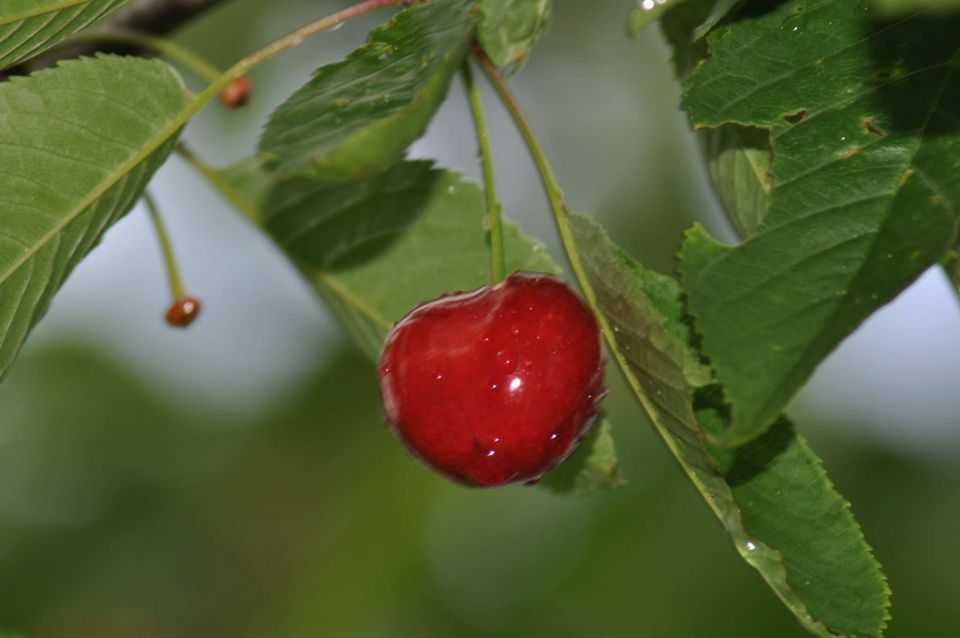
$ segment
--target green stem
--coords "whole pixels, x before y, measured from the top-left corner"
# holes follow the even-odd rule
[[[307,38],[320,32],[331,29],[357,16],[385,7],[404,4],[409,0],[367,0],[356,5],[352,6],[303,26],[281,37],[242,59],[216,78],[202,91],[194,96],[192,102],[166,127],[157,134],[152,145],[144,149],[140,156],[131,159],[129,163],[131,168],[135,166],[164,142],[177,133],[195,115],[205,106],[219,95],[233,80],[247,74],[250,70],[280,53],[301,43]]]
[[[476,50],[474,55],[504,103],[518,127],[537,166],[550,203],[566,255],[586,300],[597,320],[610,351],[627,381],[656,426],[660,435],[671,450],[679,457],[672,440],[654,417],[656,411],[630,369],[630,364],[618,347],[614,331],[599,306],[595,293],[586,274],[569,222],[569,213],[564,202],[563,194],[546,154],[534,132],[532,126],[495,65],[482,50]]]
[[[477,134],[483,169],[485,192],[489,230],[492,282],[497,283],[503,280],[506,274],[505,256],[502,223],[501,207],[498,200],[488,126],[481,97],[468,60],[463,61],[462,75]]]
[[[145,191],[142,196],[148,210],[160,243],[173,299],[178,300],[186,297],[185,288],[177,264],[170,238],[155,201],[149,192]]]
[[[223,196],[230,203],[252,223],[259,226],[261,222],[259,213],[255,206],[251,206],[248,197],[241,193],[227,180],[223,176],[221,171],[212,167],[197,156],[181,141],[175,146],[174,151],[190,164],[192,168]]]
[[[331,29],[357,16],[382,8],[404,4],[410,0],[367,0],[307,24],[270,43],[239,61],[215,80],[203,91],[198,94],[188,111],[195,113],[214,98],[235,79],[247,74],[250,70],[285,50],[298,45],[311,36],[323,31]]]
[[[516,123],[536,163],[548,196],[564,249],[575,276],[600,327],[609,350],[621,371],[625,380],[639,400],[661,438],[677,459],[681,459],[681,453],[675,440],[657,416],[658,411],[630,367],[629,363],[617,344],[615,331],[600,308],[594,291],[587,276],[569,224],[569,213],[564,203],[562,191],[546,155],[519,104],[494,64],[482,49],[473,53]],[[681,466],[698,488],[703,484],[697,474],[681,461]],[[724,520],[724,514],[713,500],[708,498],[708,504],[718,517]]]
[[[588,302],[598,317],[602,317],[597,306],[595,295],[584,270],[568,219],[569,213],[564,201],[564,196],[544,150],[534,132],[532,126],[512,92],[493,62],[484,51],[474,51],[474,56],[477,60],[514,120],[538,168],[554,217],[565,253],[575,276]]]
[[[353,18],[381,8],[405,4],[410,0],[367,0],[303,26],[270,43],[239,61],[211,82],[206,89],[197,94],[181,115],[166,130],[161,132],[160,139],[167,139],[183,126],[208,103],[212,100],[235,79],[247,74],[250,70],[285,50],[298,45],[307,38],[320,32],[331,29]],[[174,148],[182,156],[204,177],[216,188],[226,195],[230,201],[236,204],[239,200],[231,188],[222,180],[217,172],[199,159],[181,142]],[[238,208],[253,222],[257,223],[257,214],[246,207],[238,204]]]
[[[159,37],[136,31],[124,29],[110,29],[112,30],[79,34],[66,41],[63,46],[70,46],[78,44],[92,44],[109,43],[129,46],[158,54],[182,65],[199,77],[209,82],[217,80],[222,72],[188,49],[166,38]]]

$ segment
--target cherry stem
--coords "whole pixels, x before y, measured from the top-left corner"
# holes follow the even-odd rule
[[[215,79],[203,90],[194,96],[192,100],[177,116],[155,135],[151,144],[136,157],[131,160],[131,169],[138,162],[157,149],[164,142],[177,135],[188,122],[194,116],[236,79],[247,74],[250,70],[280,53],[301,43],[307,38],[319,32],[333,28],[352,18],[384,7],[408,4],[410,0],[368,0],[347,8],[305,25],[270,43],[239,61]]]
[[[303,26],[281,37],[242,59],[212,81],[205,89],[195,96],[193,100],[175,121],[169,125],[164,133],[168,137],[174,134],[208,103],[215,98],[235,79],[245,75],[255,67],[287,49],[297,46],[307,38],[320,32],[331,29],[355,17],[386,7],[409,4],[410,0],[366,0]],[[218,173],[203,162],[187,149],[181,142],[175,148],[192,166],[216,188],[226,195],[251,221],[257,222],[257,214],[237,202],[243,201]]]
[[[353,18],[378,9],[393,6],[408,4],[410,0],[367,0],[307,24],[277,39],[239,61],[215,80],[205,89],[197,95],[188,111],[191,116],[215,97],[235,79],[246,74],[255,67],[287,49],[297,46],[309,37],[323,31],[331,29]]]
[[[353,18],[382,8],[411,4],[410,0],[367,0],[307,24],[281,37],[242,59],[212,81],[205,89],[195,96],[193,100],[179,117],[164,132],[165,136],[173,135],[188,122],[190,118],[216,97],[235,79],[245,75],[252,69],[287,49],[297,46],[307,38],[320,32],[334,28]],[[197,171],[222,193],[249,219],[255,223],[259,220],[257,213],[243,204],[243,200],[218,172],[207,165],[191,152],[180,141],[175,148]]]
[[[535,134],[531,124],[514,95],[494,63],[482,49],[475,49],[473,53],[480,66],[505,105],[518,128],[538,168],[555,220],[564,250],[574,274],[588,302],[599,319],[603,317],[596,302],[595,294],[588,280],[574,240],[568,219],[569,212],[564,201],[564,196],[551,165],[543,148]]]
[[[216,81],[223,72],[209,63],[193,52],[169,39],[127,29],[111,29],[109,30],[77,35],[66,41],[63,46],[70,46],[78,44],[98,44],[103,43],[125,45],[155,53],[182,65],[200,78],[210,82]]]
[[[564,197],[545,152],[536,136],[530,123],[512,92],[493,62],[482,49],[476,49],[473,54],[513,118],[536,164],[546,191],[566,255],[586,300],[597,320],[609,349],[622,373],[650,417],[657,413],[646,397],[645,391],[638,383],[616,341],[614,331],[600,308],[594,291],[586,274],[569,222],[569,213],[564,202]],[[651,419],[669,448],[674,450],[674,445],[655,417]]]
[[[142,197],[147,208],[160,244],[174,301],[182,299],[187,296],[176,260],[170,238],[155,201],[149,192],[145,191]]]
[[[498,201],[494,169],[487,122],[479,89],[475,81],[469,60],[463,60],[462,75],[477,135],[483,171],[487,212],[487,220],[489,232],[492,282],[497,283],[503,280],[506,275],[505,255],[502,224],[501,207]]]

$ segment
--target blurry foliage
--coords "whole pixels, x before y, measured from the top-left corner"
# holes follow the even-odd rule
[[[356,349],[338,349],[277,412],[241,425],[225,413],[191,413],[103,354],[67,345],[28,352],[0,387],[0,625],[32,638],[289,637],[464,637],[561,636],[707,638],[801,638],[805,633],[711,523],[711,516],[639,414],[617,378],[607,404],[616,433],[625,489],[581,498],[566,498],[524,487],[479,492],[452,485],[409,459],[383,425],[373,368]],[[681,230],[700,216],[692,150],[675,143],[686,132],[676,112],[679,98],[663,53],[647,40],[633,43],[617,36],[632,1],[601,9],[594,3],[558,2],[552,30],[517,81],[530,88],[529,104],[545,134],[556,140],[553,152],[572,199],[603,193],[587,207],[601,212],[612,235],[656,269],[670,270]],[[960,623],[954,594],[960,590],[960,508],[956,507],[960,470],[842,438],[841,429],[804,423],[839,488],[852,502],[897,592],[889,637],[943,636]],[[274,4],[263,0],[236,0],[190,28],[187,38],[222,65],[253,47],[252,24]],[[229,117],[201,116],[211,138],[248,137],[263,119],[264,102]],[[604,117],[571,123],[570,115],[591,101],[591,87],[606,82],[616,94],[605,106]],[[564,68],[564,96],[543,79],[558,67]],[[316,13],[315,3],[302,1],[291,15],[292,23]],[[605,75],[625,67],[635,76],[630,84]],[[273,69],[258,71],[258,92],[269,83]],[[628,142],[623,132],[643,129],[646,136]],[[631,111],[640,94],[646,112]]]
[[[175,398],[152,395],[145,383],[97,354],[64,346],[26,355],[0,391],[0,622],[33,638],[57,637],[326,636],[650,636],[768,638],[806,635],[708,522],[709,514],[646,431],[620,429],[622,471],[632,481],[622,490],[583,498],[555,497],[543,490],[517,487],[496,491],[472,491],[447,483],[407,457],[382,424],[373,368],[355,349],[340,351],[305,384],[284,410],[243,428],[215,415],[178,414],[165,409]],[[960,469],[925,466],[887,450],[858,447],[832,437],[828,467],[853,501],[898,592],[890,636],[933,636],[958,621],[953,594],[960,585],[958,559]],[[610,408],[617,422],[627,422],[628,394],[615,384]]]

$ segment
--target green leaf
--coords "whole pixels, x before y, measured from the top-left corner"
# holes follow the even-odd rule
[[[421,302],[457,291],[477,289],[489,282],[489,250],[485,228],[486,211],[482,189],[451,172],[436,169],[427,161],[403,161],[376,178],[343,186],[325,186],[311,180],[278,180],[256,160],[244,160],[224,170],[211,172],[212,181],[224,195],[250,219],[264,228],[311,282],[321,298],[372,362],[377,360],[390,327]],[[607,419],[600,417],[581,448],[543,480],[554,491],[581,492],[615,488],[623,483],[616,471],[616,457]],[[540,243],[524,236],[516,225],[504,224],[507,269],[556,273],[560,271]]]
[[[475,289],[489,282],[489,250],[484,226],[485,212],[482,191],[453,172],[434,169],[428,161],[403,161],[378,177],[348,185],[328,186],[309,180],[275,181],[272,187],[263,186],[270,173],[247,160],[220,173],[229,190],[225,194],[260,224],[301,269],[367,355],[376,361],[389,328],[420,302],[456,291]],[[556,273],[558,269],[541,244],[522,235],[514,224],[505,225],[507,269]],[[257,211],[258,202],[266,206]]]
[[[755,569],[808,631],[818,636],[879,637],[887,619],[888,591],[882,574],[844,500],[834,491],[812,450],[784,424],[750,447],[734,451],[708,449],[694,407],[695,389],[707,386],[711,379],[691,344],[679,287],[673,279],[645,270],[612,244],[601,227],[590,218],[574,215],[569,219],[589,284],[616,343],[615,357],[621,362],[628,381],[653,422],[659,434],[732,539],[741,557]],[[705,427],[714,427],[724,414],[709,403],[699,410]]]
[[[717,243],[698,227],[689,234],[681,252],[683,285],[702,345],[733,409],[733,426],[720,437],[727,446],[749,441],[766,430],[824,357],[878,307],[888,302],[945,254],[955,234],[960,209],[960,79],[957,75],[960,19],[914,17],[892,24],[873,22],[869,4],[852,0],[791,0],[758,17],[747,17],[715,30],[709,39],[711,56],[692,74],[685,103],[697,127],[715,127],[728,123],[769,129],[774,160],[770,167],[773,183],[767,214],[750,239],[735,248]]]
[[[382,172],[401,158],[406,148],[423,134],[434,113],[445,97],[453,75],[458,70],[474,30],[473,2],[469,0],[436,0],[401,12],[387,23],[373,30],[367,43],[341,62],[321,67],[310,81],[276,110],[267,125],[259,147],[273,171],[286,177],[303,176],[330,183],[341,183],[371,177]]]
[[[99,20],[127,2],[127,0],[0,0],[0,70],[37,55],[63,39]]]
[[[517,70],[524,65],[534,46],[548,29],[552,8],[552,0],[479,0],[480,13],[482,17],[477,32],[478,41],[497,67],[507,67]]]
[[[706,42],[704,36],[729,13],[740,0],[668,0],[664,4],[658,5],[652,10],[660,20],[663,34],[673,50],[672,60],[677,77],[683,79],[706,57]],[[638,0],[638,8],[632,16],[630,28],[634,35],[647,26],[648,20],[642,17],[637,18],[636,11],[645,11],[642,0]],[[667,11],[659,11],[660,5]]]
[[[556,493],[568,495],[591,493],[597,491],[617,489],[626,483],[618,471],[618,463],[610,424],[605,415],[601,414],[593,425],[591,432],[579,445],[573,453],[563,463],[543,477],[538,485]]]
[[[873,0],[874,5],[884,16],[892,16],[903,15],[914,12],[930,10],[937,12],[957,11],[960,7],[960,0]]]
[[[177,130],[176,120],[189,100],[179,76],[163,62],[113,56],[102,56],[61,63],[59,67],[0,83],[0,145],[6,155],[0,175],[0,376],[10,366],[31,328],[45,312],[53,295],[79,261],[94,247],[108,228],[131,208],[153,174],[169,153]]]
[[[772,157],[766,130],[733,125],[726,125],[712,129],[704,129],[699,132],[708,164],[709,172],[720,200],[741,237],[750,237],[766,215],[769,204],[769,196],[773,183],[770,167]]]
[[[812,615],[834,632],[850,636],[879,636],[888,621],[889,590],[877,562],[868,547],[846,501],[834,489],[819,460],[804,438],[797,434],[789,421],[781,417],[765,435],[734,451],[722,450],[720,455],[727,455],[724,477],[741,509],[744,528],[781,553],[789,584],[799,600],[803,601]],[[728,426],[729,414],[718,388],[697,395],[697,419],[704,431],[720,433]]]

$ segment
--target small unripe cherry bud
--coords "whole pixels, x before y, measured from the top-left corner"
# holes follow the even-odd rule
[[[220,99],[225,108],[234,109],[247,104],[252,88],[252,83],[247,76],[241,76],[232,80],[220,93]]]
[[[184,297],[175,301],[168,310],[166,314],[166,319],[167,323],[173,326],[184,328],[190,325],[197,317],[201,309],[201,304],[199,300],[193,297]]]

